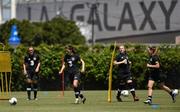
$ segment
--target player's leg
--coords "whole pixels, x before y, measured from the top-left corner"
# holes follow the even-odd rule
[[[118,86],[116,98],[118,102],[122,102],[122,100],[120,96],[121,96],[121,91],[125,89],[125,85],[126,83],[122,80],[124,79],[119,79],[118,84]]]
[[[146,104],[152,104],[152,99],[153,89],[152,89],[154,84],[154,80],[149,80],[148,83],[148,96],[146,101],[143,102]]]
[[[76,97],[75,102],[77,105],[79,103],[79,99],[78,99],[80,92],[79,88],[78,87],[78,82],[80,81],[76,80],[73,80],[73,84],[75,95],[75,99]]]
[[[34,96],[34,100],[37,100],[37,96],[38,88],[38,82],[39,78],[37,74],[36,73],[33,77],[33,86]]]
[[[28,76],[27,79],[26,86],[27,96],[28,96],[27,100],[31,100],[31,87],[32,81]]]
[[[37,81],[34,81],[33,84],[34,97],[34,100],[37,100],[37,95],[38,89],[38,85]]]
[[[127,81],[127,85],[133,97],[134,101],[139,101],[139,98],[136,96],[135,89],[131,76]]]
[[[75,95],[77,101],[78,97],[80,97],[82,102],[83,102],[83,105],[85,103],[86,99],[82,93],[81,90],[79,82],[80,78],[80,73],[79,72],[75,74],[73,83],[75,94]]]
[[[177,102],[176,101],[175,97],[176,97],[177,94],[172,91],[174,90],[172,90],[163,83],[165,82],[161,82],[160,84],[159,82],[159,87],[164,90],[168,93],[169,93],[172,99],[173,103]]]

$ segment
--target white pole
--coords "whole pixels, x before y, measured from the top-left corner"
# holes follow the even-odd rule
[[[3,6],[2,8],[3,4],[2,6],[3,2],[4,1],[0,0],[0,24],[4,23],[3,22],[3,11],[2,13],[3,9],[2,11]]]
[[[11,19],[17,18],[16,17],[16,0],[11,0]]]

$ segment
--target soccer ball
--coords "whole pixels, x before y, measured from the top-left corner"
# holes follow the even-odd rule
[[[17,99],[14,97],[12,97],[9,101],[10,105],[16,105],[17,103]]]
[[[174,89],[173,92],[173,94],[177,94],[176,95],[179,93],[178,89]]]
[[[129,91],[127,90],[122,90],[121,93],[122,96],[127,97],[129,96]]]

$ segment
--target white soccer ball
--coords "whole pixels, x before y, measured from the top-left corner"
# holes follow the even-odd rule
[[[177,94],[176,95],[179,93],[178,89],[174,89],[173,92],[173,94]]]
[[[12,97],[9,101],[10,104],[12,105],[16,105],[17,103],[17,99],[14,97]]]
[[[122,90],[121,93],[122,96],[127,97],[129,96],[129,91],[127,90]]]

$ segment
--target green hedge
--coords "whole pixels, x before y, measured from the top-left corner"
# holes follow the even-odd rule
[[[81,33],[79,29],[76,25],[74,21],[68,20],[66,20],[60,17],[55,17],[57,18],[53,18],[51,21],[45,22],[35,22],[31,23],[30,21],[26,20],[18,21],[20,20],[12,19],[10,20],[5,22],[5,23],[0,25],[0,42],[5,43],[3,44],[8,45],[8,40],[10,36],[11,26],[15,24],[17,25],[18,33],[19,36],[22,44],[28,46],[26,45],[38,46],[43,43],[50,45],[56,44],[60,44],[65,45],[70,43],[73,44],[77,45],[81,44],[85,44],[85,38]]]
[[[111,54],[113,49],[113,45],[102,45],[98,44],[93,47],[81,45],[76,45],[77,51],[81,56],[85,62],[86,66],[86,71],[83,78],[82,82],[84,89],[107,89],[108,81],[108,74],[111,57]],[[61,66],[61,61],[64,51],[64,46],[60,45],[50,45],[42,44],[35,48],[36,52],[40,55],[41,61],[41,70],[40,75],[41,79],[40,84],[40,90],[59,90],[61,86],[61,81],[58,72]],[[159,48],[159,52],[161,60],[162,70],[164,74],[166,74],[167,78],[166,83],[172,87],[179,87],[180,77],[180,51],[179,46],[160,45]],[[129,57],[132,62],[132,72],[134,80],[135,80],[137,89],[146,89],[146,82],[144,79],[146,72],[146,63],[148,58],[146,45],[135,45],[127,44],[126,46],[128,51]],[[25,90],[25,78],[23,75],[22,67],[24,55],[27,51],[27,47],[19,46],[14,52],[13,49],[9,49],[12,53],[12,66],[13,70],[12,87],[13,90]],[[116,88],[117,83],[116,82],[116,67],[113,67],[113,88]],[[0,49],[1,51],[1,46]]]

